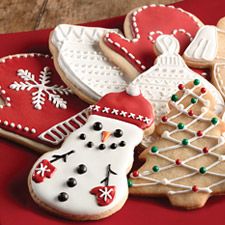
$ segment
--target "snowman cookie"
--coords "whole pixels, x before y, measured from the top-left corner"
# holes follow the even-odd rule
[[[217,26],[209,26],[209,25],[201,27],[197,33],[193,41],[184,52],[184,57],[187,63],[193,67],[202,68],[210,68],[212,73],[212,82],[217,88],[225,100],[225,75],[224,77],[225,71],[225,49],[224,45],[225,37],[225,18],[223,18],[218,22]]]
[[[210,89],[205,88],[200,80],[196,79],[186,85],[178,84],[179,91],[171,96],[170,107],[170,112],[162,116],[160,124],[156,126],[156,131],[160,136],[159,140],[151,144],[145,151],[141,153],[140,158],[145,159],[145,163],[137,171],[133,171],[129,182],[131,194],[146,196],[167,196],[172,205],[188,209],[193,209],[203,207],[210,196],[224,194],[225,188],[225,123],[210,110],[214,108],[215,101]]]
[[[36,53],[30,54],[18,54],[0,59],[0,136],[19,143],[39,152],[43,152],[51,150],[59,146],[66,136],[73,131],[83,125],[87,118],[87,112],[83,110],[88,106],[75,97],[69,88],[64,84],[54,68],[53,61],[50,56]]]
[[[90,106],[91,113],[85,125],[78,129],[68,136],[60,148],[57,150],[46,153],[38,159],[31,170],[28,180],[29,189],[32,197],[36,203],[48,210],[70,219],[79,220],[97,220],[108,216],[119,210],[124,204],[128,196],[128,188],[126,175],[132,167],[133,159],[134,149],[141,141],[143,137],[143,131],[152,132],[154,120],[153,109],[151,105],[142,95],[139,89],[133,86],[129,86],[125,91],[118,93],[111,93],[106,95],[95,105]]]
[[[91,104],[95,103],[104,95],[111,92],[118,92],[125,89],[127,84],[123,77],[123,73],[104,56],[99,47],[99,38],[108,32],[112,31],[112,29],[99,28],[95,27],[88,27],[64,24],[59,24],[52,32],[49,39],[49,47],[53,55],[55,67],[63,80],[81,99]],[[113,30],[120,33],[118,29]]]
[[[151,67],[155,59],[155,54],[153,48],[156,38],[163,34],[168,34],[176,37],[179,41],[181,48],[181,54],[191,42],[199,28],[203,25],[199,19],[193,15],[179,8],[175,8],[174,6],[156,5],[151,5],[145,6],[133,10],[125,17],[124,28],[125,37],[119,33],[113,32],[107,33],[101,41],[100,46],[105,55],[110,59],[124,71],[129,80],[133,80],[138,75]]]
[[[214,96],[216,103],[215,107],[213,110],[217,114],[222,113],[224,106],[224,102],[222,97],[216,88],[204,78],[198,74],[189,69],[182,58],[179,54],[179,44],[178,40],[170,35],[162,35],[157,38],[154,46],[155,50],[159,55],[155,61],[155,65],[140,75],[130,83],[140,88],[145,98],[149,100],[153,104],[154,108],[155,114],[156,119],[159,119],[163,114],[167,113],[169,109],[168,105],[168,101],[170,97],[175,91],[179,82],[184,84],[195,79],[199,79],[204,86],[211,91]]]

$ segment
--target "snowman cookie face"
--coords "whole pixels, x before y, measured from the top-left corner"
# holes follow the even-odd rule
[[[143,131],[136,126],[122,121],[95,115],[91,115],[85,125],[70,135],[65,141],[60,149],[44,154],[36,163],[30,173],[29,182],[29,186],[33,199],[41,205],[50,208],[61,215],[74,219],[94,219],[104,217],[119,209],[124,203],[128,195],[128,191],[126,175],[132,165],[133,159],[133,148],[141,142],[143,135]]]

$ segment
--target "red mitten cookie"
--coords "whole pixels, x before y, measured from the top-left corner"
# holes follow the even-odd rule
[[[48,55],[36,54],[21,54],[2,58],[0,61],[0,96],[1,100],[0,111],[0,136],[18,142],[38,151],[47,151],[59,145],[61,141],[73,131],[82,125],[86,120],[87,116],[84,112],[78,113],[88,105],[78,100],[64,84],[54,68],[53,61]]]
[[[181,48],[181,54],[189,44],[202,24],[200,20],[193,15],[181,9],[171,6],[155,5],[141,7],[130,12],[126,17],[124,24],[125,37],[121,36],[120,34],[113,32],[106,34],[100,44],[103,51],[106,55],[128,75],[128,78],[132,79],[139,74],[152,66],[155,58],[154,50],[153,49],[154,43],[157,37],[162,34],[170,34],[174,36],[179,40]]]

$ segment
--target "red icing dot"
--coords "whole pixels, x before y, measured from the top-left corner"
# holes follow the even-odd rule
[[[168,118],[167,116],[162,116],[161,120],[164,122],[167,122]]]
[[[193,193],[194,192],[197,192],[198,190],[197,184],[196,186],[195,184],[192,188]]]
[[[197,133],[197,137],[198,135],[199,137],[203,135],[203,132],[199,130]]]
[[[202,87],[204,88],[201,88],[201,92],[202,94],[206,93],[206,88]]]
[[[133,177],[138,177],[139,176],[139,172],[136,170],[132,172]]]
[[[204,152],[202,153],[208,153],[209,149],[206,147],[204,147],[202,151]]]
[[[194,114],[193,110],[190,110],[188,113],[189,116],[193,116]]]
[[[181,161],[178,159],[174,162],[176,162],[176,165],[181,165]]]
[[[178,87],[181,91],[182,90],[184,89],[184,85],[183,84],[179,84]]]

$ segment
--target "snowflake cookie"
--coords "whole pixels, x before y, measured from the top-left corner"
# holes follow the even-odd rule
[[[28,179],[29,189],[32,197],[39,205],[55,213],[67,218],[77,220],[97,220],[108,216],[119,210],[124,204],[128,196],[127,174],[131,167],[133,162],[134,148],[142,141],[144,130],[152,131],[154,120],[153,109],[151,105],[142,95],[139,89],[132,86],[125,91],[118,93],[110,93],[106,95],[95,105],[90,106],[91,113],[85,125],[70,134],[59,149],[52,151],[46,153],[37,160],[31,171]]]
[[[198,79],[185,85],[181,84],[178,86],[179,91],[171,96],[170,107],[170,112],[162,117],[160,123],[156,128],[156,132],[162,137],[150,145],[139,157],[146,160],[143,166],[138,170],[132,172],[129,182],[131,194],[146,196],[167,196],[172,204],[175,206],[191,209],[202,207],[210,196],[225,193],[225,138],[224,134],[225,128],[225,123],[211,111],[215,104],[214,98],[208,89],[204,87]]]
[[[22,54],[10,56],[0,59],[0,136],[18,142],[27,146],[34,150],[41,151],[47,151],[57,146],[73,131],[84,124],[87,118],[87,111],[79,112],[87,107],[87,105],[74,96],[69,88],[64,84],[54,68],[53,61],[50,56],[36,53],[34,54]]]

